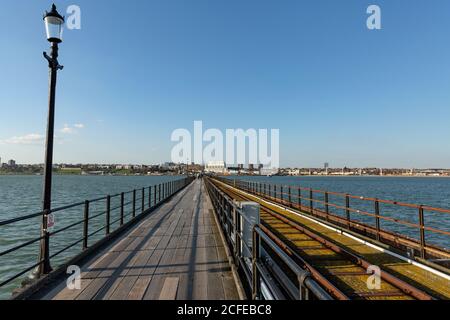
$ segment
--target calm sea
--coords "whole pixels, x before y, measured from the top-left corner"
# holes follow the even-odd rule
[[[444,208],[450,208],[450,178],[378,177],[254,177],[239,177],[244,180],[250,180],[275,184],[295,185],[322,190],[342,192],[360,196],[365,196]],[[85,200],[148,186],[179,178],[171,176],[54,176],[53,208]],[[0,176],[0,221],[40,211],[42,176]],[[39,236],[40,219],[34,219],[7,226],[0,227],[0,252],[6,249]],[[0,257],[0,282],[37,262],[38,245],[36,244]],[[68,244],[81,239],[83,226],[79,225],[51,239],[51,254],[60,250]],[[65,211],[55,215],[56,224],[54,228],[58,229],[80,220],[83,216],[83,208],[81,206],[74,209]],[[417,223],[417,210],[404,209],[381,205],[381,214]],[[450,214],[434,214],[426,212],[426,224],[450,232]],[[409,234],[412,238],[418,236],[417,230],[382,221],[382,227]],[[54,267],[81,251],[81,242],[52,261]],[[427,234],[427,241],[446,247],[450,247],[449,237]],[[11,290],[19,285],[23,276],[0,290],[0,299],[8,299]],[[103,226],[105,216],[101,216],[93,221],[90,233]],[[91,215],[103,212],[104,202],[91,206]],[[352,206],[367,211],[371,210],[365,202],[352,201]],[[330,201],[342,204],[342,199],[330,197]],[[112,214],[111,220],[116,219],[119,213],[116,209]],[[374,223],[365,217],[355,217],[369,223]],[[112,208],[118,205],[118,198],[111,203]],[[101,231],[92,242],[104,235]],[[126,200],[131,200],[129,196]]]
[[[54,208],[78,202],[149,186],[181,178],[174,176],[54,176],[52,207]],[[41,210],[42,187],[42,176],[0,176],[0,221],[38,212]],[[0,252],[35,238],[39,237],[40,219],[36,218],[9,225],[0,226]],[[0,256],[0,283],[37,262],[38,256],[38,242],[9,254]],[[68,245],[82,238],[82,225],[80,224],[51,238],[50,256]],[[83,219],[83,206],[78,207],[55,214],[55,225],[53,230],[60,229]],[[72,257],[81,251],[81,242],[52,260],[52,268],[66,261],[68,257]],[[0,289],[0,299],[6,299],[10,296],[11,290],[19,286],[26,274],[6,286]],[[89,234],[104,226],[104,214],[90,222]],[[90,213],[91,217],[105,210],[105,204],[104,201],[91,205]],[[111,208],[118,207],[120,199],[117,197],[111,201]],[[119,215],[118,209],[111,212],[111,221],[116,220]],[[105,235],[103,231],[92,237],[91,243]],[[125,203],[131,201],[131,193],[125,197]],[[130,204],[124,214],[131,212]],[[111,226],[112,230],[118,226],[118,222]],[[140,208],[141,201],[137,201],[137,208]],[[140,198],[141,193],[137,191],[137,198]],[[147,194],[144,203],[148,204]]]

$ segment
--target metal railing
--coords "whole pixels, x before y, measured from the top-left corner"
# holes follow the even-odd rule
[[[205,178],[206,187],[228,245],[232,250],[234,262],[241,274],[247,289],[251,294],[252,299],[291,299],[306,300],[311,299],[332,300],[331,296],[313,279],[308,271],[301,268],[288,254],[281,244],[281,240],[277,238],[262,225],[253,222],[244,214],[240,205],[214,185],[209,178]],[[247,241],[244,235],[244,229],[252,226],[252,241]]]
[[[192,182],[192,178],[188,177],[133,190],[84,201],[53,209],[6,220],[0,222],[0,234],[3,228],[7,228],[19,223],[37,223],[36,219],[43,220],[46,227],[51,215],[58,216],[68,212],[73,213],[75,209],[82,210],[82,219],[70,223],[56,230],[43,229],[40,236],[12,246],[0,252],[0,259],[4,258],[9,254],[16,253],[20,250],[40,244],[42,252],[46,252],[42,259],[15,273],[0,280],[0,289],[10,284],[17,279],[41,265],[45,263],[50,266],[54,259],[59,257],[64,253],[80,244],[80,250],[75,252],[73,256],[65,256],[62,260],[68,260],[81,253],[99,241],[105,238],[113,232],[118,231],[127,223],[131,223],[135,219],[151,210]],[[65,240],[75,235],[66,233],[77,227],[81,227],[81,236],[67,244]],[[65,235],[65,238],[52,248],[55,252],[50,253],[52,239],[58,235]],[[97,220],[103,216],[103,224]],[[7,265],[4,260],[1,265]],[[40,227],[39,223],[36,228]]]
[[[352,195],[344,193],[319,190],[297,186],[274,184],[225,178],[216,178],[231,186],[236,187],[246,192],[266,199],[283,206],[298,210],[325,221],[352,231],[405,251],[410,256],[418,256],[424,259],[446,259],[450,258],[450,251],[443,246],[427,242],[437,238],[442,243],[450,243],[450,224],[445,225],[441,221],[449,221],[450,210],[423,205],[418,205],[382,199]],[[431,222],[426,223],[425,212],[437,214],[441,214],[441,219],[435,218],[435,226],[430,226]],[[401,219],[398,214],[400,208],[409,210]],[[416,211],[415,215],[411,210]]]

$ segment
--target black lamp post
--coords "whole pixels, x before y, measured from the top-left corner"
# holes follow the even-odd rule
[[[45,12],[44,19],[47,35],[47,39],[51,44],[51,48],[50,57],[46,52],[42,53],[48,62],[50,75],[49,104],[48,119],[46,141],[45,162],[44,172],[43,193],[43,210],[44,214],[42,219],[41,236],[43,237],[41,241],[39,259],[40,263],[37,269],[37,275],[40,276],[44,274],[48,274],[51,270],[49,255],[49,243],[48,218],[51,208],[51,196],[53,157],[54,124],[55,108],[55,95],[57,76],[57,71],[64,69],[58,62],[58,44],[62,42],[62,36],[64,21],[64,17],[60,15],[53,4],[50,12]]]

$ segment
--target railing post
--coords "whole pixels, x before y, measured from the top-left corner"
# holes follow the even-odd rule
[[[375,199],[374,206],[375,204],[375,208],[376,228],[376,240],[379,241],[380,241],[380,216],[379,203],[378,199]]]
[[[324,195],[325,206],[326,216],[326,220],[329,221],[329,196],[328,192],[325,192]]]
[[[288,197],[289,207],[292,207],[291,196],[291,186],[289,186],[288,189]]]
[[[133,197],[132,202],[133,200],[132,207],[132,215],[133,219],[135,217],[136,209],[136,191],[134,188],[133,193]]]
[[[259,235],[254,229],[253,231],[252,252],[252,300],[257,300],[259,299],[260,291],[260,276],[258,270],[257,263],[259,260],[260,242],[259,244],[260,239]]]
[[[267,195],[266,190],[266,183],[264,183],[264,195],[266,196]]]
[[[421,258],[424,259],[426,258],[426,251],[425,247],[426,245],[425,236],[425,232],[424,225],[425,227],[424,214],[424,210],[422,204],[419,208],[419,215],[420,235],[420,250]]]
[[[146,189],[142,188],[141,207],[141,213],[144,213],[145,209],[145,190]]]
[[[43,238],[40,243],[40,257],[39,257],[42,261],[38,268],[39,275],[51,273],[52,269],[50,263],[50,235],[48,229],[48,218],[49,214],[51,214],[50,210],[46,209],[43,213],[42,220],[42,225],[41,234]]]
[[[89,213],[89,201],[85,201],[84,211],[83,230],[83,244],[82,249],[84,250],[88,248],[88,231]]]
[[[347,226],[349,230],[350,228],[350,198],[348,194],[346,194],[345,199],[346,214]]]
[[[106,201],[106,222],[105,220],[106,228],[106,235],[109,235],[110,233],[110,211],[111,197],[112,196],[108,195]]]
[[[281,204],[284,204],[284,200],[283,197],[284,199],[283,190],[283,185],[280,185],[280,198]]]
[[[299,280],[300,285],[299,292],[299,300],[310,300],[310,296],[308,288],[305,287],[304,283],[301,283],[305,280],[303,280],[306,275],[301,278],[303,278],[303,279],[300,279]]]
[[[301,195],[302,197],[301,192],[301,187],[299,187],[298,190],[298,202],[299,210],[302,210],[302,202]]]
[[[240,230],[240,217],[238,209],[235,207],[234,206],[235,225],[235,259],[236,263],[238,264],[241,253]]]
[[[124,194],[122,191],[121,195],[121,199],[120,202],[121,200],[120,215],[120,225],[121,227],[124,223]]]
[[[158,204],[161,200],[161,184],[159,184],[158,189]]]
[[[151,192],[152,194],[151,190],[151,186],[149,186],[148,189],[148,205],[149,203],[148,208],[152,207],[151,206]]]
[[[277,199],[277,192],[276,183],[274,186],[274,200],[276,203]]]
[[[154,206],[156,206],[157,192],[157,188],[155,184],[154,186]]]
[[[310,207],[309,205],[310,213],[313,214],[314,214],[314,210],[313,191],[311,187],[309,190],[309,191]]]
[[[271,183],[270,185],[269,183],[268,188],[269,197],[272,197],[271,190]]]

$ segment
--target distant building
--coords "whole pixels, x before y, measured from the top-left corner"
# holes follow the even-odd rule
[[[226,166],[224,161],[211,161],[210,163],[209,161],[205,167],[205,172],[221,174],[225,174],[227,170],[226,171]]]
[[[8,166],[11,167],[15,167],[16,165],[16,161],[11,159],[11,160],[8,161]]]
[[[275,168],[262,168],[260,171],[260,175],[269,176],[277,175],[279,173],[279,169]]]
[[[132,169],[132,165],[116,165],[115,169],[118,170],[128,170]]]

